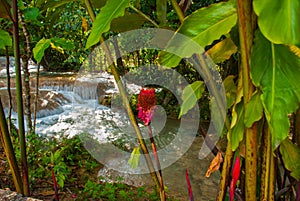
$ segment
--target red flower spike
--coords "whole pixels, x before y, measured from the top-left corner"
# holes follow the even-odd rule
[[[230,196],[230,201],[233,201],[234,199],[234,193],[237,181],[238,181],[240,174],[240,158],[241,157],[237,156],[233,167],[232,174],[232,180],[231,180],[229,192]]]
[[[140,93],[138,97],[138,101],[137,105],[138,109],[138,118],[142,120],[143,121],[145,125],[149,125],[154,114],[154,111],[156,104],[157,101],[155,91],[154,89],[149,89],[145,88],[147,89],[141,89]]]

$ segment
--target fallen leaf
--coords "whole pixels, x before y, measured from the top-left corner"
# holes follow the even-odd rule
[[[216,171],[220,168],[220,165],[223,161],[222,153],[220,152],[218,152],[218,153],[212,161],[207,171],[205,176],[208,177],[210,177],[211,174]]]

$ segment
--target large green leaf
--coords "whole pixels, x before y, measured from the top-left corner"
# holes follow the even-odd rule
[[[33,49],[33,53],[35,60],[39,63],[42,59],[44,55],[44,51],[50,46],[51,41],[50,39],[46,39],[44,38],[40,40]]]
[[[296,110],[300,101],[300,58],[298,57],[290,51],[287,46],[274,44],[265,39],[260,32],[257,32],[254,42],[253,51],[251,57],[251,74],[254,85],[262,89],[261,99],[264,107],[264,111],[269,125],[272,136],[272,148],[274,149],[288,136],[290,124],[289,122],[288,115]]]
[[[299,12],[300,8],[300,0],[255,0],[253,2],[255,12],[258,16],[258,24],[260,29],[264,36],[272,42],[276,44],[287,44],[291,45],[296,44],[300,45],[300,36],[299,38],[300,30],[300,16]]]
[[[291,176],[292,176],[297,180],[299,180],[300,178],[300,149],[287,138],[287,139],[282,142],[280,146],[280,152],[283,160],[285,168],[291,171]]]
[[[190,15],[186,17],[182,24],[179,28],[177,32],[186,36],[198,43],[202,47],[209,45],[215,40],[219,39],[222,35],[227,34],[236,23],[237,17],[236,10],[233,5],[227,2],[216,3],[208,7],[202,8],[196,11]],[[176,49],[181,52],[180,55],[183,55],[188,58],[193,55],[192,54],[198,52],[185,40],[176,40],[172,39],[168,45],[168,49],[175,47],[172,49]],[[170,67],[177,66],[181,59],[182,58],[167,52],[161,52],[159,56],[159,62],[163,65]]]
[[[5,30],[0,29],[0,49],[5,49],[5,46],[12,46],[12,39],[8,32],[4,31]]]
[[[165,25],[167,21],[166,17],[167,11],[167,0],[156,0],[156,11],[158,20],[161,26],[164,26]]]
[[[232,38],[227,38],[219,42],[207,51],[207,53],[215,63],[219,63],[223,62],[227,60],[231,57],[231,55],[237,52],[237,47],[231,39]]]
[[[109,31],[111,22],[115,18],[123,16],[125,12],[125,10],[129,5],[130,0],[117,0],[119,1],[113,0],[108,0],[105,6],[101,9],[94,22],[92,28],[91,33],[88,38],[87,40],[86,49],[99,42],[99,40],[103,33]]]
[[[190,109],[194,107],[198,100],[199,99],[200,99],[205,88],[204,82],[200,81],[196,81],[186,87],[185,88],[183,91],[182,96],[183,101],[180,112],[179,117],[179,118],[183,115],[187,113]]]
[[[243,102],[244,101],[240,102],[236,105],[233,108],[232,115],[231,130],[229,133],[229,140],[231,143],[232,150],[234,151],[239,147],[239,143],[243,140],[244,132],[244,111]]]
[[[126,14],[124,16],[116,18],[111,22],[111,26],[110,30],[112,31],[119,32],[124,32],[140,28],[147,20],[140,15],[136,14],[128,13],[126,11]]]
[[[246,108],[244,120],[245,124],[246,127],[249,128],[251,127],[253,123],[261,119],[263,115],[263,105],[260,98],[261,93],[257,92],[251,98]]]

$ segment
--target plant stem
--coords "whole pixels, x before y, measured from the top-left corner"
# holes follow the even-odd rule
[[[154,21],[142,12],[133,6],[131,5],[129,5],[130,8],[140,15],[147,20],[157,28],[159,28],[159,25]]]
[[[33,130],[35,134],[36,125],[37,113],[38,98],[39,96],[39,83],[40,67],[40,63],[38,63],[38,66],[36,78],[35,94],[34,107],[34,115]]]
[[[9,103],[8,108],[9,108],[8,111],[8,129],[10,133],[11,131],[11,120],[12,104],[12,99],[10,85],[11,79],[10,74],[9,63],[10,65],[9,56],[8,48],[6,45],[5,49],[6,55],[6,62],[7,78],[7,87]]]
[[[32,127],[30,101],[31,97],[30,96],[30,74],[28,68],[29,60],[31,56],[30,43],[30,39],[29,34],[27,30],[26,25],[23,20],[20,11],[18,13],[20,23],[22,27],[24,38],[25,36],[25,46],[24,51],[25,49],[25,54],[23,57],[23,70],[24,74],[23,78],[24,88],[24,97],[25,95],[24,102],[25,109],[24,111],[26,118],[27,125],[27,129],[29,133],[32,133]]]
[[[111,63],[111,67],[112,73],[114,76],[116,82],[124,104],[133,127],[137,137],[140,146],[142,150],[144,156],[152,178],[155,184],[158,193],[159,191],[160,193],[160,184],[156,173],[148,150],[141,134],[140,128],[139,128],[127,97],[126,92],[120,79],[120,77],[117,71],[112,58],[109,50],[107,46],[105,45],[103,37],[101,35],[100,42],[101,44],[102,42],[102,48],[103,48],[107,58],[108,62]],[[91,3],[90,0],[85,0],[85,4],[92,21],[94,21],[96,17]],[[161,196],[161,200],[163,200],[162,198]]]
[[[148,133],[150,138],[151,146],[153,151],[154,157],[156,162],[159,175],[160,189],[161,197],[164,199],[162,200],[166,200],[166,198],[164,186],[162,174],[161,167],[159,159],[157,152],[156,144],[155,143],[152,132],[151,125],[146,126],[148,127]]]
[[[237,0],[238,21],[239,29],[240,44],[241,60],[240,68],[242,72],[243,76],[243,86],[244,108],[246,112],[248,103],[252,96],[254,89],[250,76],[250,59],[251,49],[253,42],[253,36],[254,32],[253,27],[254,22],[252,6],[252,0]],[[245,128],[246,151],[245,158],[246,170],[245,174],[246,176],[245,181],[246,191],[245,193],[247,201],[256,201],[257,165],[257,123],[254,123],[251,128]]]
[[[1,97],[0,98],[0,124],[1,128],[0,130],[1,138],[1,142],[3,146],[12,174],[13,181],[17,192],[22,194],[23,192],[22,180],[17,163],[16,157],[14,151],[9,132],[6,122],[5,116],[2,104]]]
[[[184,14],[181,9],[177,1],[178,0],[171,0],[171,3],[179,19],[181,23],[183,22],[185,17]]]
[[[23,182],[23,193],[25,196],[29,196],[30,192],[29,188],[28,175],[27,161],[26,148],[25,134],[24,123],[23,104],[22,93],[22,88],[20,58],[19,37],[18,15],[18,9],[17,0],[12,0],[13,20],[13,28],[14,50],[15,61],[16,83],[16,98],[17,102],[18,120],[19,133],[20,149],[21,159]]]
[[[226,193],[227,191],[227,187],[229,183],[229,177],[232,163],[233,153],[230,142],[229,140],[227,146],[226,150],[225,157],[221,174],[221,177],[219,185],[219,192],[216,199],[217,201],[221,201],[225,200]]]

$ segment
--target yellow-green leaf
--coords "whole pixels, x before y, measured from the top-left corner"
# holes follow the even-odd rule
[[[125,12],[125,10],[129,5],[130,0],[107,0],[105,6],[101,8],[100,13],[97,15],[92,27],[91,33],[88,38],[87,40],[86,49],[99,42],[99,40],[103,33],[109,31],[111,22],[115,18],[123,16]]]
[[[182,96],[183,102],[181,106],[180,115],[179,113],[179,118],[183,115],[187,113],[189,110],[193,108],[202,95],[203,91],[204,91],[205,87],[204,83],[201,81],[196,81],[186,87],[184,88]]]
[[[291,171],[291,176],[298,180],[300,179],[300,148],[298,147],[294,144],[287,138],[281,143],[280,148],[280,153],[281,153],[285,168]]]
[[[231,55],[237,52],[237,47],[231,39],[232,38],[227,38],[219,42],[211,48],[206,52],[211,58],[215,63],[219,63],[223,62],[227,60],[231,57]]]
[[[129,160],[128,163],[131,167],[132,169],[136,169],[138,165],[140,156],[141,155],[140,153],[140,149],[139,147],[135,147],[132,152]]]
[[[245,116],[245,126],[248,128],[250,128],[254,122],[255,122],[261,119],[263,115],[263,106],[260,97],[261,93],[259,91],[252,96],[250,101],[249,102],[246,107]]]

